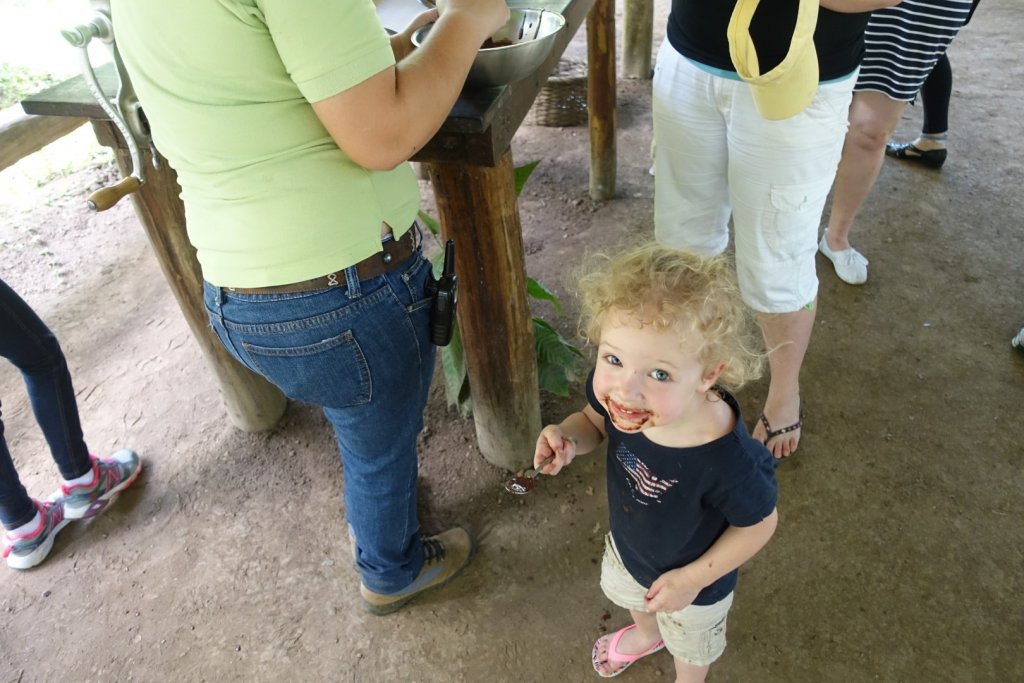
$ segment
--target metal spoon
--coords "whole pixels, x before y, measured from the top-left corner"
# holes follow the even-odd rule
[[[539,467],[528,469],[520,476],[514,476],[510,477],[506,480],[505,487],[506,491],[515,495],[524,495],[532,490],[536,476],[542,472],[540,471],[554,460],[553,455],[542,462]]]

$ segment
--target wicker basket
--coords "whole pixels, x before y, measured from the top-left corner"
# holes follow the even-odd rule
[[[561,59],[546,82],[541,89],[526,119],[527,124],[552,127],[564,127],[581,125],[587,121],[587,68],[585,62],[569,59]]]

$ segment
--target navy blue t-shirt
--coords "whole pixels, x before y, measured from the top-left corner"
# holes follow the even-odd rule
[[[624,565],[637,582],[646,587],[667,571],[682,567],[703,555],[729,526],[744,527],[759,523],[775,510],[777,499],[775,460],[765,446],[751,437],[744,424],[735,397],[722,389],[719,394],[736,416],[736,425],[730,433],[701,446],[681,448],[661,446],[650,441],[642,432],[627,434],[616,429],[593,393],[593,370],[587,380],[588,403],[605,419],[605,430],[608,435],[607,478],[611,533]],[[692,604],[709,605],[718,602],[734,589],[738,572],[734,570],[702,590]]]

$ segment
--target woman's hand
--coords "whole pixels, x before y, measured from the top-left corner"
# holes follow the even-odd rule
[[[449,13],[463,13],[467,16],[472,18],[485,33],[484,38],[490,37],[508,21],[510,13],[506,0],[437,0],[436,6],[442,15]]]
[[[396,63],[401,61],[407,57],[415,48],[411,40],[411,36],[420,28],[436,21],[439,17],[439,13],[437,9],[432,9],[416,15],[406,28],[391,37],[391,46],[395,57]]]

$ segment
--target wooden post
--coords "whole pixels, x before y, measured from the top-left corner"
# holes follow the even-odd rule
[[[459,279],[458,321],[465,350],[479,450],[490,463],[509,470],[520,470],[532,460],[534,444],[541,428],[538,380],[531,319],[526,292],[525,261],[511,153],[506,150],[495,167],[478,167],[449,164],[428,164],[444,237],[456,241],[456,273]]]
[[[221,393],[231,422],[238,428],[248,432],[264,431],[274,427],[285,411],[287,399],[276,387],[238,363],[225,349],[210,327],[203,302],[201,270],[195,252],[186,235],[184,210],[175,171],[161,158],[161,168],[153,169],[149,152],[144,152],[145,182],[138,191],[130,195],[137,215],[145,230],[163,273],[208,363],[217,376]],[[114,123],[108,121],[92,121],[100,143],[114,147],[118,166],[125,177],[132,171],[130,154],[122,145]]]
[[[638,78],[647,79],[651,78],[651,59],[653,39],[653,26],[654,4],[653,0],[625,0],[624,15],[624,22],[623,75],[628,78]]]
[[[587,15],[587,42],[589,67],[588,82],[588,100],[591,153],[590,196],[596,202],[614,197],[616,180],[616,89],[614,0],[598,0]]]

